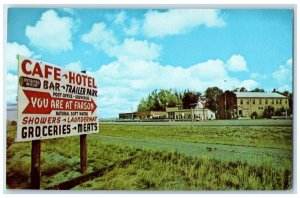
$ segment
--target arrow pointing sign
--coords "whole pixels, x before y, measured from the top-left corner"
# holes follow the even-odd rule
[[[74,99],[70,99],[60,98],[51,97],[50,93],[46,92],[33,91],[29,90],[23,90],[23,91],[29,102],[29,103],[26,107],[22,113],[25,114],[50,114],[53,110],[70,111],[84,111],[91,112],[93,113],[97,108],[97,106],[93,99],[89,100],[91,101],[86,101]]]

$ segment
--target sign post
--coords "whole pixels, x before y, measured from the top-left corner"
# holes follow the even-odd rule
[[[81,135],[80,136],[80,159],[81,173],[84,174],[86,172],[87,168],[87,135],[85,134]],[[82,73],[86,73],[86,71],[82,71]]]
[[[95,78],[91,77],[84,73],[78,73],[67,70],[61,67],[22,56],[18,56],[18,73],[19,77],[18,96],[18,117],[16,142],[32,141],[31,189],[40,189],[40,168],[41,146],[41,140],[45,139],[58,138],[77,135],[80,135],[80,146],[81,172],[84,173],[87,169],[87,134],[94,133],[98,133],[99,129],[96,110],[97,106],[95,102],[97,99],[97,87],[95,82]]]
[[[33,140],[32,143],[32,147],[31,156],[32,154],[31,163],[31,181],[30,179],[31,184],[30,185],[31,189],[40,189],[40,175],[41,177],[40,168],[40,163],[41,145],[41,140]]]
[[[86,172],[87,168],[87,136],[85,133],[84,135],[80,135],[80,158],[81,172],[82,174]]]

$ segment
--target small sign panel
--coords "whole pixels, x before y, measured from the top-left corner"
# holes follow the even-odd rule
[[[83,73],[76,73],[54,65],[18,55],[19,82],[18,85],[18,120],[16,142],[63,137],[93,133],[97,133],[99,129],[97,118],[97,88],[95,78],[89,76]]]

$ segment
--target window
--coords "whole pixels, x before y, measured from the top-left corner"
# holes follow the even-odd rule
[[[260,98],[259,100],[259,104],[261,105],[262,104],[262,100]]]
[[[274,104],[274,100],[272,98],[271,103],[272,104]]]
[[[282,100],[280,98],[279,103],[280,104],[282,104]]]
[[[240,102],[241,105],[243,105],[243,99],[241,99]]]
[[[279,100],[277,98],[276,103],[277,104],[279,104]]]
[[[255,99],[253,99],[252,102],[252,104],[255,104]]]
[[[247,101],[247,104],[249,104],[249,98]]]
[[[268,99],[266,99],[265,102],[265,104],[268,104]]]

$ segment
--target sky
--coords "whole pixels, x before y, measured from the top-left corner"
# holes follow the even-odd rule
[[[241,9],[219,9],[156,9],[91,9],[69,8],[9,8],[7,20],[7,41],[5,50],[6,68],[6,100],[8,104],[16,103],[18,79],[16,54],[18,54],[57,65],[78,72],[85,69],[88,74],[96,78],[98,89],[98,117],[103,118],[116,118],[120,112],[130,112],[137,109],[140,99],[147,97],[154,89],[174,89],[181,91],[188,89],[203,93],[209,87],[216,86],[224,90],[244,87],[250,90],[257,88],[262,88],[270,93],[274,88],[281,91],[292,91],[293,53],[293,11],[286,9],[253,10]]]

